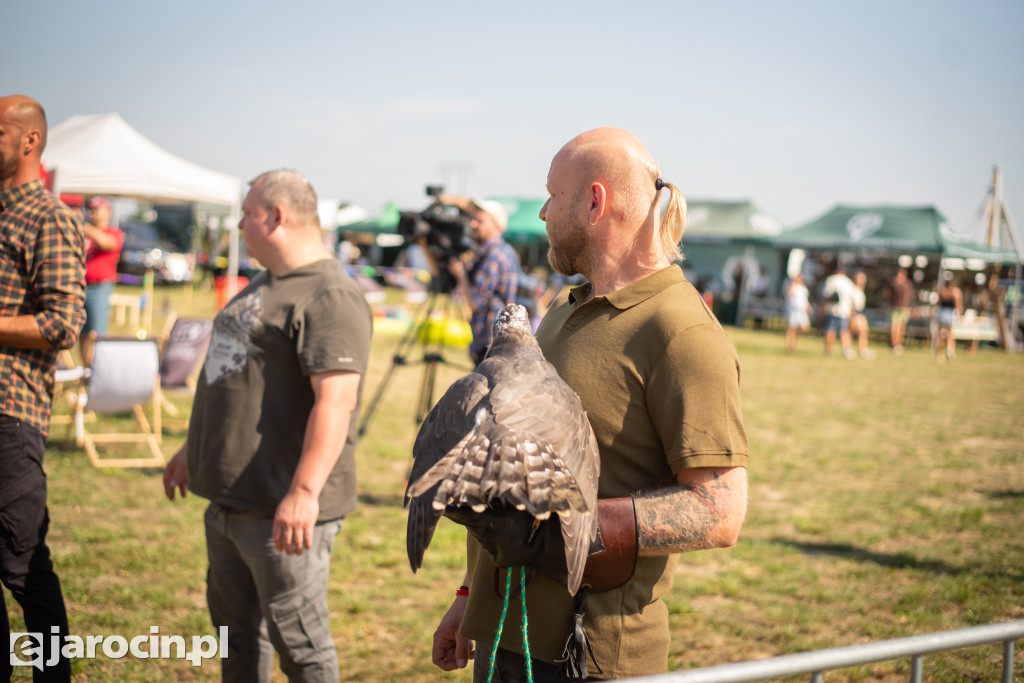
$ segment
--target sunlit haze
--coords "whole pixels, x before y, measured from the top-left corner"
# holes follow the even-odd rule
[[[612,124],[633,131],[664,167],[664,176],[694,199],[749,199],[790,227],[817,217],[837,203],[935,205],[958,231],[969,228],[987,192],[994,164],[1003,165],[1007,201],[1019,227],[1024,218],[1024,47],[1024,3],[1009,1],[635,3],[617,2],[198,2],[156,3],[115,0],[108,2],[21,2],[5,9],[0,47],[0,94],[27,93],[45,106],[51,127],[73,115],[115,112],[153,142],[190,161],[247,181],[270,167],[292,167],[308,175],[320,195],[378,211],[389,199],[414,210],[425,205],[424,185],[442,183],[462,194],[542,197],[550,158],[565,141],[587,128]]]

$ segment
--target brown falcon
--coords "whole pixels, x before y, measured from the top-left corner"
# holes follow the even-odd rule
[[[579,587],[590,546],[597,536],[597,487],[600,463],[596,440],[578,396],[558,375],[554,367],[546,361],[532,331],[526,308],[515,303],[506,305],[495,318],[493,340],[485,359],[473,372],[455,381],[426,417],[413,446],[414,461],[406,494],[408,504],[407,549],[412,571],[418,570],[442,513],[458,520],[468,514],[513,509],[533,516],[535,526],[557,513],[564,545],[568,591],[574,594]]]

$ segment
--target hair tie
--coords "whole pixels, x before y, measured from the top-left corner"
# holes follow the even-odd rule
[[[655,185],[656,191],[661,191],[663,188],[665,184],[662,178],[658,177],[655,181]]]

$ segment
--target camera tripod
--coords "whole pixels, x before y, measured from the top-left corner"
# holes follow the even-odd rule
[[[448,336],[447,328],[442,325],[440,338],[431,343],[426,325],[437,308],[437,298],[440,292],[432,280],[427,299],[421,303],[410,328],[401,339],[392,358],[392,362],[368,406],[358,430],[358,436],[363,436],[366,431],[398,369],[409,365],[421,363],[425,365],[417,401],[416,423],[421,424],[434,404],[434,396],[438,367],[442,364],[468,371],[473,369],[445,360],[442,351]],[[456,319],[463,320],[459,306],[448,295],[443,311],[445,320],[450,319],[449,314],[453,309],[457,314]],[[418,338],[423,351],[422,360],[409,362],[408,356]]]

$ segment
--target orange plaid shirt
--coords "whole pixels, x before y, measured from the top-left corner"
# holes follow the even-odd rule
[[[71,210],[46,190],[42,180],[35,180],[0,192],[0,317],[33,315],[42,335],[51,345],[52,350],[24,349],[0,344],[0,414],[20,419],[44,434],[48,432],[57,350],[70,348],[75,344],[84,321],[84,240],[82,227]]]

